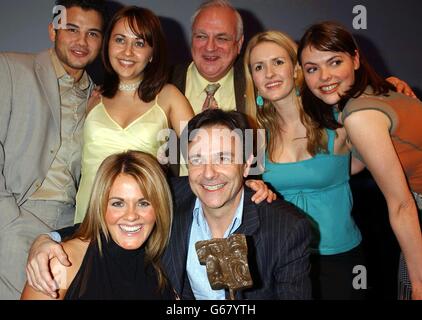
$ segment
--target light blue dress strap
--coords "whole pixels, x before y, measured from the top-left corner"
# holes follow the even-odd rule
[[[338,109],[337,111],[337,109],[333,107],[333,116],[336,121],[338,121],[339,111]]]
[[[335,142],[336,134],[335,130],[327,129],[326,129],[328,137],[328,150],[330,154],[334,154],[334,146]],[[335,108],[333,108],[333,116],[336,121],[337,121],[339,113],[339,111]]]

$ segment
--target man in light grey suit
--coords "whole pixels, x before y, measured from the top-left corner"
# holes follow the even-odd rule
[[[82,131],[87,101],[94,84],[85,71],[85,67],[95,59],[101,47],[104,21],[103,14],[104,2],[96,0],[64,0],[55,2],[62,11],[56,11],[60,20],[56,19],[49,26],[49,36],[54,45],[52,49],[35,54],[0,53],[0,299],[18,299],[25,282],[25,265],[29,247],[35,237],[41,233],[73,224],[75,196],[80,173]]]

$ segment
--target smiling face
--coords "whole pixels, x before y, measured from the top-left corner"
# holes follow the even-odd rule
[[[240,201],[243,184],[243,180],[247,175],[249,167],[243,160],[242,144],[238,138],[236,139],[237,134],[231,131],[227,127],[220,125],[200,128],[193,140],[189,143],[188,154],[188,162],[189,180],[192,191],[201,201],[204,212],[210,212],[213,210],[222,210],[228,213],[233,213],[237,207]]]
[[[344,52],[322,51],[316,49],[310,46],[306,46],[303,50],[301,55],[304,77],[307,85],[313,94],[327,104],[332,105],[337,104],[347,91],[351,88],[355,81],[355,72],[360,66],[358,53],[352,56]]]
[[[128,83],[133,83],[141,80],[143,75],[143,71],[152,58],[153,52],[153,48],[147,43],[145,39],[141,38],[133,32],[129,26],[127,18],[123,18],[116,23],[111,33],[108,51],[110,62],[113,69],[117,74],[121,82]]]
[[[144,196],[137,182],[132,176],[125,174],[119,174],[115,180],[110,190],[105,217],[107,228],[113,240],[121,247],[128,250],[136,249],[142,246],[148,238],[153,230],[156,222],[156,216],[155,211],[152,205]]]
[[[273,102],[281,101],[287,98],[291,99],[291,97],[295,95],[294,87],[295,89],[295,68],[288,53],[284,48],[273,42],[266,41],[260,43],[253,48],[250,54],[250,66],[253,80],[256,87],[262,97]]]
[[[240,52],[243,41],[243,36],[237,40],[237,21],[235,12],[231,9],[226,7],[210,7],[201,11],[196,18],[192,26],[192,36],[191,51],[193,60],[200,74],[206,79],[211,82],[217,82],[226,75],[234,63],[237,57]]]
[[[95,60],[100,50],[102,42],[102,28],[103,22],[101,14],[94,10],[84,10],[79,7],[71,7],[66,10],[67,16],[67,22],[66,29],[61,29],[55,30],[53,24],[49,24],[49,34],[50,40],[55,44],[55,51],[64,68],[68,74],[77,79],[81,76],[86,66]]]

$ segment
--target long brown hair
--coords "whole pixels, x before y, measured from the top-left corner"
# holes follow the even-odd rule
[[[363,94],[369,85],[372,87],[374,95],[385,95],[390,90],[396,91],[394,87],[379,75],[376,72],[369,63],[359,48],[356,41],[353,36],[344,26],[337,22],[331,21],[325,21],[311,26],[305,32],[299,43],[298,52],[298,62],[302,66],[302,52],[307,47],[311,47],[321,51],[343,52],[348,54],[353,58],[358,52],[360,65],[359,69],[355,71],[355,81],[351,88],[342,96],[338,104],[339,111],[342,111],[350,98],[356,98]],[[305,111],[316,121],[326,128],[335,129],[341,126],[333,116],[332,107],[315,97],[304,81],[302,89],[302,99]]]
[[[250,63],[250,56],[253,49],[259,44],[265,42],[272,42],[285,49],[290,57],[293,67],[297,66],[297,44],[287,35],[279,31],[270,30],[256,35],[250,40],[246,48],[244,58],[244,66],[246,82],[246,112],[250,118],[256,119],[257,123],[260,128],[266,129],[269,134],[267,136],[268,141],[267,148],[270,161],[275,161],[274,156],[276,150],[282,146],[283,131],[282,126],[283,121],[274,106],[270,101],[264,100],[264,107],[257,107],[256,102],[257,90],[253,82],[252,73]],[[327,137],[324,130],[319,127],[306,113],[303,109],[301,99],[297,97],[296,102],[299,107],[300,119],[302,124],[305,126],[308,140],[307,145],[307,150],[312,156],[319,152],[327,152]],[[297,88],[301,87],[303,80],[303,75],[301,69],[297,67],[297,76],[295,80],[295,84]]]
[[[83,240],[96,241],[102,253],[101,233],[109,242],[110,236],[105,220],[109,194],[112,186],[117,177],[121,174],[128,175],[135,179],[143,195],[151,204],[154,209],[156,216],[156,222],[153,230],[145,244],[145,254],[147,263],[151,263],[158,275],[159,284],[159,288],[163,289],[166,283],[166,279],[163,271],[160,265],[160,259],[169,241],[173,214],[172,199],[169,187],[165,176],[159,164],[155,158],[149,154],[138,151],[129,151],[112,155],[106,158],[102,163],[98,171],[95,179],[87,213],[77,232],[72,238],[78,238]]]
[[[109,98],[114,97],[118,89],[119,81],[117,73],[113,69],[111,65],[108,50],[111,34],[116,23],[122,19],[127,19],[131,31],[139,37],[145,40],[153,50],[152,61],[148,63],[143,72],[143,79],[138,89],[138,94],[140,99],[145,102],[153,101],[157,95],[162,89],[167,81],[167,59],[164,34],[158,17],[151,11],[147,9],[134,6],[129,6],[121,9],[114,15],[109,25],[105,34],[102,50],[102,58],[105,69],[105,75],[102,95]]]

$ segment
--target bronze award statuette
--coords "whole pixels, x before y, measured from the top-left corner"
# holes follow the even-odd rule
[[[230,293],[230,299],[234,301],[234,292],[243,289],[250,288],[253,284],[249,270],[247,256],[248,250],[245,234],[235,234],[227,238],[216,238],[209,240],[196,242],[195,247],[200,263],[206,265],[207,275],[212,289],[216,290],[228,288]]]

